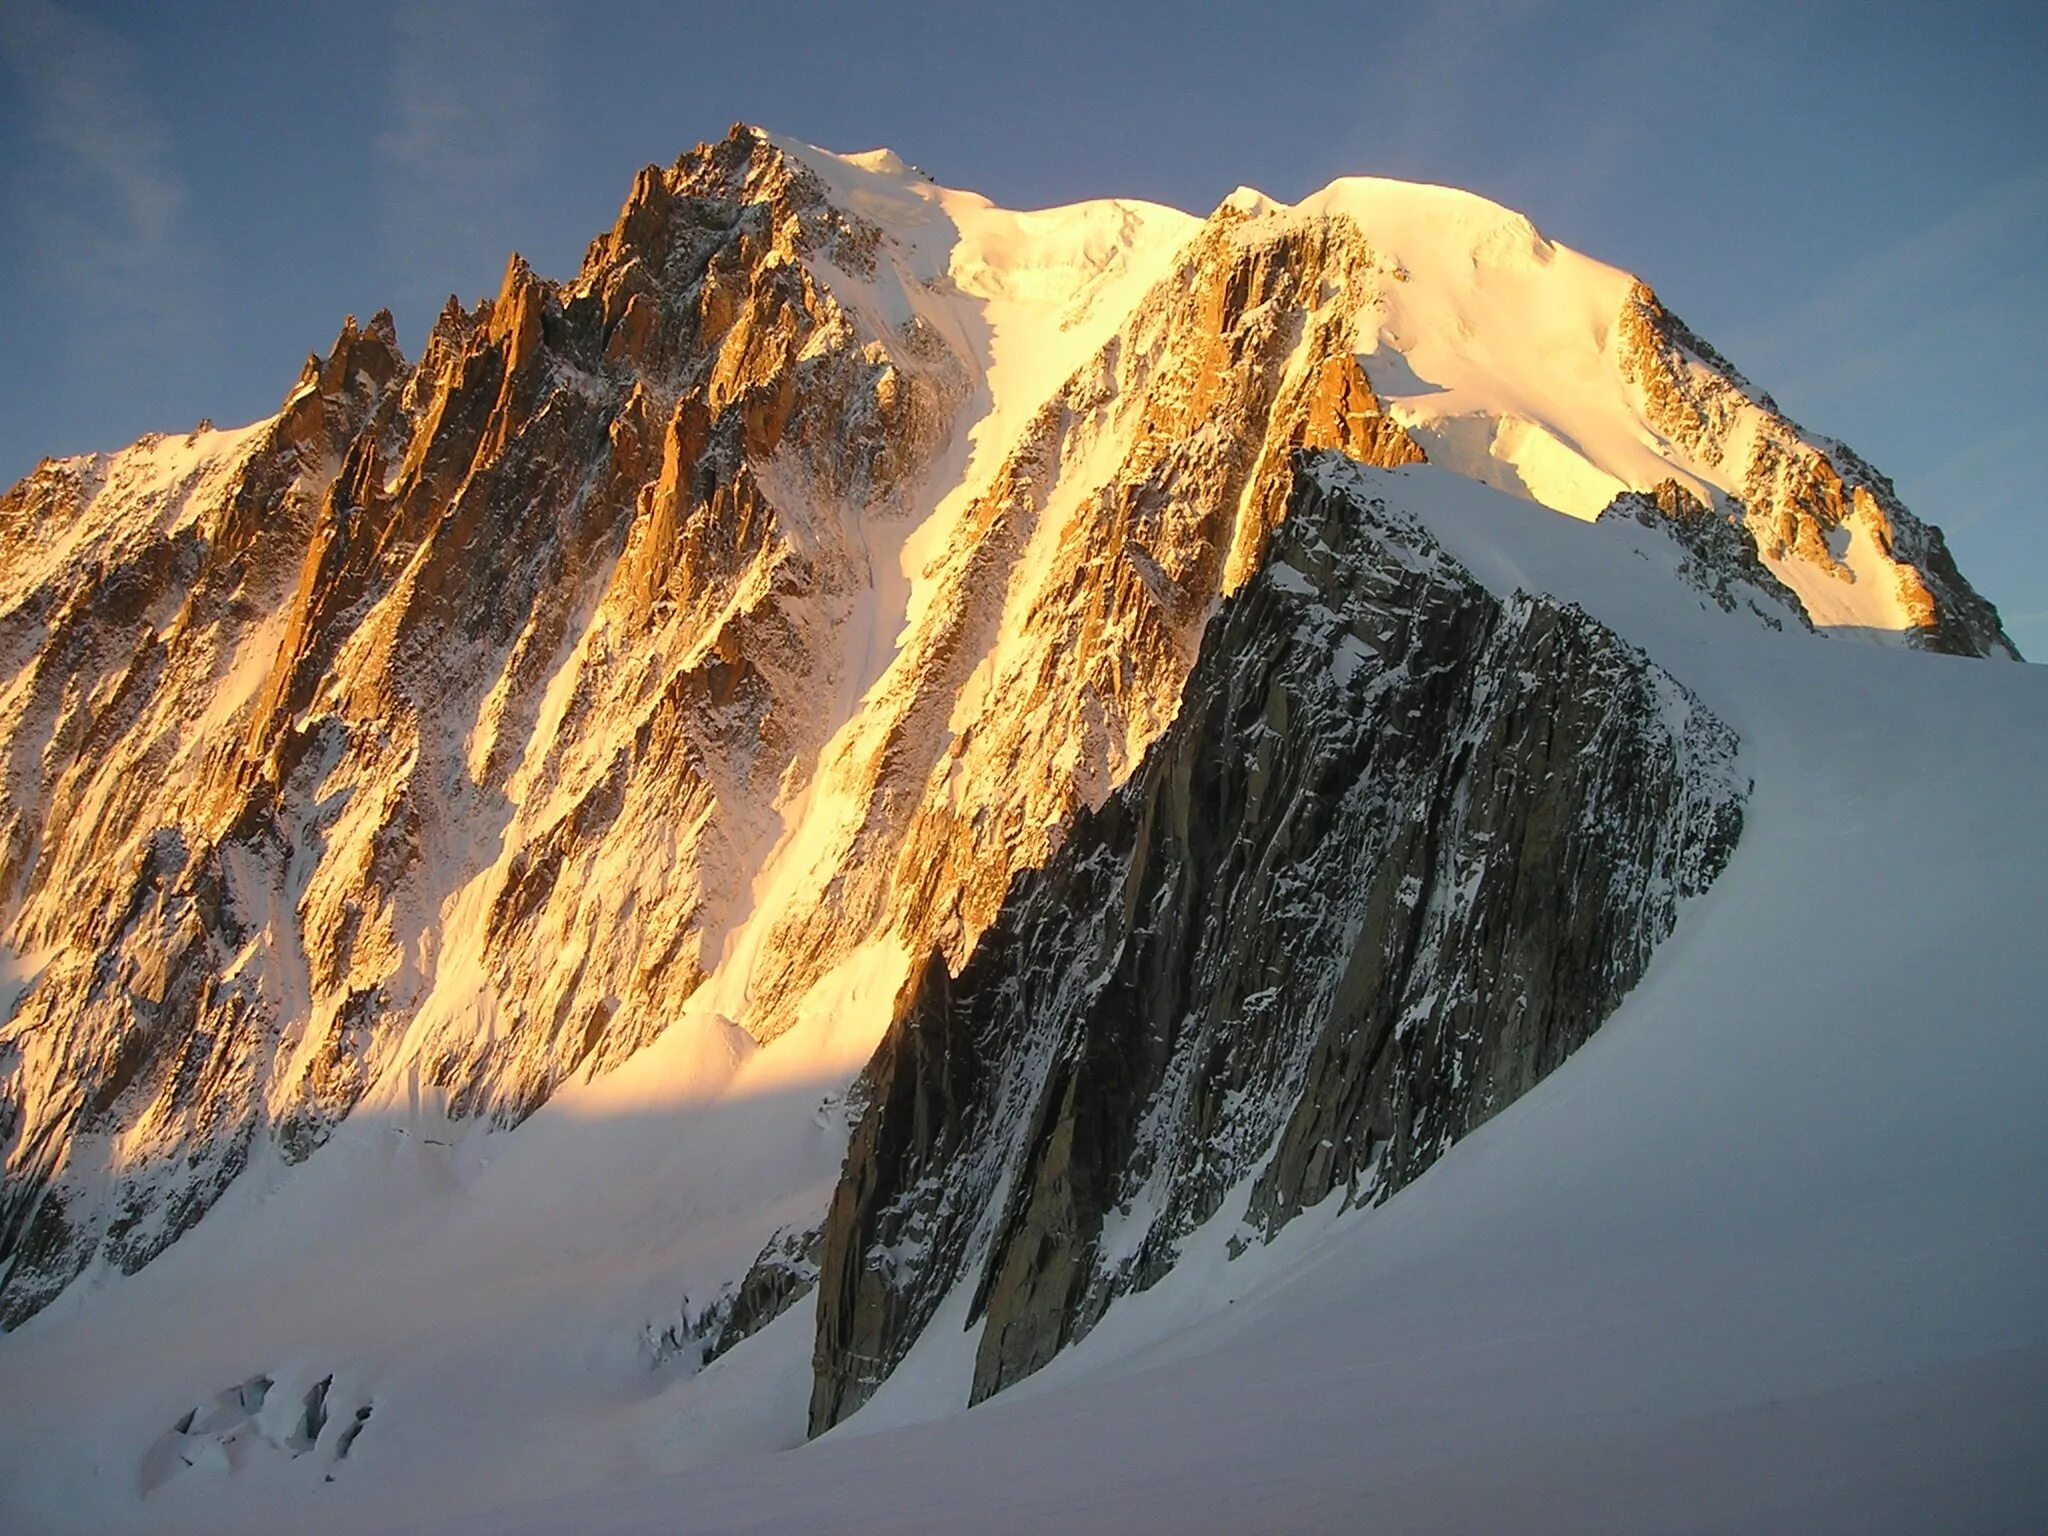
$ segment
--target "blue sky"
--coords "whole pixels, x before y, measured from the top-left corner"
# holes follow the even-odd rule
[[[410,351],[447,295],[492,292],[511,248],[560,276],[614,214],[635,170],[746,120],[838,149],[889,145],[945,181],[1020,207],[1123,194],[1205,212],[1239,183],[1291,200],[1344,173],[1383,174],[1466,186],[1527,213],[1546,234],[1636,272],[1808,427],[1847,440],[1896,479],[1910,506],[1945,526],[1965,572],[1999,604],[2023,650],[2048,659],[2048,523],[2042,491],[2048,391],[2048,2],[1928,4],[1496,0],[1336,5],[638,3],[550,6],[526,0],[219,6],[0,0],[0,484],[45,455],[119,446],[144,431],[249,420],[275,409],[307,351],[325,349],[344,315],[392,307]]]

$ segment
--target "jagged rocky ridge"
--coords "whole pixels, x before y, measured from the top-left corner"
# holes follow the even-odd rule
[[[844,635],[886,576],[872,550],[912,516],[977,362],[918,312],[889,328],[833,296],[877,280],[881,232],[829,203],[816,176],[749,129],[638,181],[617,226],[559,290],[514,259],[498,299],[443,315],[418,366],[400,363],[384,316],[308,371],[282,415],[166,486],[187,564],[134,582],[48,565],[24,572],[80,613],[76,652],[31,648],[32,605],[12,611],[27,667],[7,806],[19,949],[48,958],[0,1041],[10,1055],[0,1317],[32,1312],[94,1257],[136,1268],[201,1216],[267,1132],[288,1160],[306,1156],[377,1082],[414,1073],[461,1113],[516,1122],[570,1073],[619,1061],[688,1006],[727,945],[743,952],[730,1006],[760,1038],[782,1032],[807,992],[864,941],[964,955],[1017,867],[1045,856],[1078,806],[1105,793],[1169,716],[1210,602],[1274,516],[1286,449],[1330,441],[1396,464],[1420,457],[1402,433],[1383,427],[1339,323],[1310,313],[1365,254],[1344,229],[1246,246],[1221,225],[1028,424],[926,570],[934,594],[875,695]],[[99,466],[48,465],[8,499],[8,518],[50,541]],[[771,855],[802,814],[821,824],[790,900],[748,905]],[[266,562],[246,557],[209,521],[221,499],[267,532]],[[863,705],[841,734],[820,698]],[[338,422],[303,449],[297,420]],[[115,530],[154,538],[161,514]]]
[[[1867,464],[1799,431],[1638,285],[1544,240],[1519,216],[1446,190],[1347,182],[1291,211],[1241,195],[1204,220],[1127,202],[1017,216],[930,186],[886,155],[842,159],[743,129],[638,178],[616,224],[559,285],[514,258],[495,299],[449,307],[409,364],[386,316],[345,328],[267,422],[43,465],[0,503],[0,1325],[20,1321],[96,1260],[132,1271],[190,1227],[252,1158],[304,1159],[366,1104],[418,1102],[512,1126],[575,1076],[607,1070],[684,1017],[729,1019],[763,1042],[846,1003],[853,974],[884,999],[934,950],[961,967],[1019,871],[1041,865],[1172,721],[1214,605],[1259,569],[1304,447],[1391,467],[1429,458],[1553,496],[1528,444],[1559,444],[1498,402],[1427,387],[1452,326],[1421,302],[1572,280],[1564,299],[1511,310],[1486,353],[1547,358],[1549,316],[1590,305],[1572,375],[1598,378],[1640,459],[1602,464],[1587,484],[1673,485],[1708,511],[1703,558],[1777,604],[1738,546],[1824,626],[1843,592],[1916,644],[1985,655],[2010,650],[1992,612]]]
[[[195,1221],[267,1134],[288,1160],[305,1156],[381,1077],[414,1070],[458,1112],[516,1121],[574,1069],[618,1060],[659,1029],[700,985],[747,884],[733,876],[771,835],[778,790],[824,746],[810,691],[840,686],[829,635],[869,579],[841,510],[886,502],[944,438],[966,370],[914,324],[886,338],[859,334],[798,256],[860,262],[876,234],[827,205],[815,178],[744,133],[639,179],[614,231],[594,244],[578,279],[557,288],[514,259],[496,299],[443,313],[418,364],[404,365],[385,315],[314,363],[272,422],[116,458],[46,465],[0,504],[7,549],[0,643],[10,663],[0,841],[11,945],[38,965],[1,1038],[8,1175],[0,1217],[6,1319],[30,1313],[93,1257],[132,1270]],[[772,498],[762,481],[769,459],[808,493]],[[154,479],[112,498],[138,469]]]
[[[1675,680],[1579,610],[1523,594],[1497,601],[1349,463],[1307,458],[1264,570],[1212,622],[1178,717],[1127,782],[1040,870],[1020,874],[1001,913],[957,976],[936,958],[917,980],[866,1075],[867,1103],[825,1225],[810,1429],[820,1433],[859,1406],[904,1355],[953,1287],[967,1287],[981,1331],[971,1391],[977,1401],[1039,1367],[1096,1321],[1116,1295],[1160,1278],[1184,1236],[1246,1185],[1245,1232],[1264,1235],[1335,1190],[1354,1203],[1382,1199],[1563,1061],[1618,1003],[1676,920],[1678,903],[1710,882],[1733,851],[1746,792],[1733,735]]]
[[[1913,645],[1959,655],[2019,657],[1994,608],[1961,577],[1940,530],[1913,515],[1900,500],[1892,483],[1844,444],[1809,436],[1780,413],[1775,403],[1663,305],[1645,283],[1634,282],[1618,319],[1616,358],[1621,375],[1640,392],[1645,420],[1704,468],[1729,480],[1730,490],[1707,488],[1711,499],[1741,522],[1759,557],[1781,577],[1817,573],[1836,585],[1889,579],[1895,612]],[[1857,539],[1867,540],[1874,558],[1858,573],[1847,558]],[[1660,482],[1697,504],[1700,499],[1675,482]],[[1821,584],[1800,581],[1808,594]]]
[[[1763,562],[1752,539],[1737,519],[1715,514],[1707,505],[1675,481],[1666,479],[1647,493],[1629,492],[1617,497],[1600,514],[1598,521],[1626,519],[1667,538],[1679,552],[1675,575],[1725,613],[1742,612],[1771,629],[1783,631],[1788,625],[1811,632],[1814,626],[1796,596]]]

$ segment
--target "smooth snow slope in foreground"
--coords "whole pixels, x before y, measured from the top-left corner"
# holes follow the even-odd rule
[[[11,1530],[773,1530],[826,1522],[835,1530],[2040,1529],[2048,1519],[2048,1201],[2048,1052],[2036,965],[2048,862],[2048,673],[1771,634],[1696,604],[1669,580],[1662,536],[1629,523],[1586,526],[1431,470],[1371,477],[1489,582],[1574,597],[1658,658],[1739,731],[1756,791],[1729,871],[1684,916],[1639,989],[1575,1059],[1377,1212],[1303,1217],[1274,1247],[1224,1265],[1222,1229],[1205,1231],[1181,1268],[1019,1389],[964,1415],[966,1352],[922,1349],[844,1430],[799,1451],[812,1317],[802,1306],[701,1374],[648,1366],[638,1329],[672,1314],[695,1275],[727,1273],[721,1223],[774,1194],[798,1217],[820,1205],[839,1145],[808,1079],[713,1102],[704,1084],[750,1080],[778,1056],[707,1036],[674,1040],[504,1137],[437,1121],[352,1123],[318,1159],[238,1186],[196,1236],[129,1281],[72,1292],[0,1345],[0,1528]],[[375,1410],[345,1463],[293,1457],[256,1437],[139,1495],[146,1451],[185,1411],[258,1371],[276,1378],[260,1426],[282,1441],[307,1387],[332,1370],[331,1411]]]
[[[1632,577],[1633,536],[1603,539],[1429,472],[1384,477],[1391,500],[1422,492],[1433,530],[1500,591],[1519,584],[1568,593],[1674,666],[1744,733],[1757,786],[1748,830],[1731,870],[1689,912],[1641,988],[1570,1065],[1451,1153],[1407,1194],[1227,1267],[1212,1242],[1153,1292],[1115,1308],[1097,1333],[1005,1398],[937,1424],[861,1436],[861,1421],[799,1454],[477,1523],[490,1530],[769,1530],[828,1520],[839,1530],[2039,1530],[2048,1519],[2048,1205],[2048,1149],[2038,1131],[2048,1096],[2048,1042],[2034,967],[2048,858],[2048,674],[1779,639],[1667,608],[1669,588]]]

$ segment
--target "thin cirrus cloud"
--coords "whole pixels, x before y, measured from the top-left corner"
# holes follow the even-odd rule
[[[175,147],[170,128],[139,88],[140,64],[132,47],[107,28],[43,0],[10,0],[0,46],[29,130],[29,152],[14,181],[14,233],[31,279],[64,297],[76,343],[88,353],[106,330],[118,330],[129,343],[179,346],[197,330],[198,241],[184,218],[189,194],[175,167]]]
[[[2048,653],[2048,613],[2033,601],[2048,544],[2031,510],[2035,497],[2029,446],[2040,438],[2039,392],[2011,366],[2029,334],[2048,339],[2048,314],[2038,296],[2037,266],[2048,249],[2048,165],[2035,165],[1987,184],[1956,208],[1848,259],[1821,286],[1763,323],[1740,328],[1727,338],[1731,357],[1768,383],[1794,415],[1835,430],[1860,407],[1864,425],[1886,421],[1916,425],[1878,446],[1907,503],[1946,528],[1967,571],[2004,605],[2007,628],[2029,657]],[[1971,396],[1927,385],[1929,358],[1950,370],[1973,370]]]
[[[2048,163],[1993,182],[1951,213],[1846,262],[1822,288],[1761,324],[1751,324],[1728,338],[1738,357],[1762,358],[1761,366],[1776,368],[1784,392],[1820,398],[1852,388],[1881,373],[1908,366],[1926,333],[1955,329],[1958,317],[1976,309],[1988,296],[1981,285],[1999,253],[2038,236],[2048,219]],[[1858,348],[1848,339],[1860,334],[1879,338]],[[1975,273],[1972,283],[1955,282],[1958,269]],[[1887,324],[1869,324],[1874,317],[1885,317]]]
[[[532,0],[445,0],[402,5],[391,17],[390,125],[374,142],[384,260],[407,324],[421,324],[455,284],[471,291],[496,278],[533,187],[545,186],[551,112],[549,62],[560,16]]]
[[[1359,145],[1359,159],[1401,174],[1432,176],[1451,164],[1503,191],[1541,189],[1543,206],[1527,210],[1553,222],[1610,192],[1643,151],[1643,101],[1617,83],[1668,76],[1674,60],[1699,56],[1712,48],[1736,7],[1734,0],[1442,0],[1373,23],[1383,49],[1362,96],[1370,133]],[[1502,117],[1521,117],[1522,132],[1502,134]],[[1556,50],[1555,39],[1569,34],[1575,42],[1569,50]],[[1540,55],[1545,68],[1530,70],[1529,60]]]

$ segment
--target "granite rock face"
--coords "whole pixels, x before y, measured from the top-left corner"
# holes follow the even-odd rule
[[[2009,652],[1993,612],[1868,464],[1800,431],[1632,278],[1544,240],[1525,218],[1462,192],[1348,178],[1291,209],[1244,191],[1204,218],[1116,199],[1024,214],[940,188],[890,154],[838,157],[745,127],[636,177],[616,220],[564,282],[512,258],[495,297],[447,307],[409,363],[388,314],[345,325],[266,421],[42,465],[0,502],[0,1327],[30,1315],[95,1261],[131,1272],[192,1227],[245,1165],[309,1158],[352,1118],[412,1134],[425,1116],[507,1127],[673,1029],[739,1030],[749,1050],[836,1020],[841,1083],[910,978],[934,997],[957,983],[1021,873],[1046,865],[1188,707],[1187,681],[1217,605],[1284,568],[1270,561],[1309,449],[1392,470],[1424,459],[1590,518],[1606,504],[1670,536],[1704,600],[1777,622],[1960,651]],[[987,1090],[981,1070],[931,1046],[940,1098],[914,1111],[941,1129]],[[1083,1096],[1056,1152],[1083,1182],[1102,1156]],[[741,1316],[765,1316],[790,1295],[796,1269],[768,1264]],[[816,1213],[762,1212],[736,1253]],[[1043,1199],[1019,1207],[1020,1232],[1053,1231]],[[1178,1184],[1170,1226],[1204,1203]],[[992,1275],[1005,1298],[1041,1283]]]
[[[347,326],[266,423],[45,465],[0,501],[0,938],[30,974],[0,1021],[0,1323],[19,1322],[98,1256],[131,1272],[192,1226],[266,1137],[288,1163],[313,1153],[374,1086],[409,1080],[449,1114],[516,1124],[574,1072],[602,1070],[653,1037],[699,987],[746,908],[749,870],[781,830],[776,798],[816,760],[834,723],[814,700],[856,687],[834,636],[872,585],[862,522],[896,516],[970,390],[969,365],[912,321],[880,334],[864,328],[811,272],[870,263],[879,232],[830,204],[809,170],[746,130],[642,176],[574,279],[550,283],[514,256],[497,297],[444,311],[416,364],[401,359],[389,317]]]
[[[821,1231],[782,1229],[773,1236],[742,1279],[706,1351],[706,1361],[717,1358],[756,1333],[811,1294],[818,1278],[822,1236]]]
[[[1723,472],[1738,489],[1724,499],[1765,562],[1784,575],[1814,572],[1847,585],[1859,579],[1846,556],[1853,540],[1869,544],[1862,579],[1889,583],[1905,637],[1914,647],[1947,654],[2018,659],[2019,652],[2003,629],[1995,608],[1960,575],[1940,529],[1907,510],[1889,480],[1845,444],[1807,435],[1718,352],[1666,308],[1645,283],[1634,283],[1613,328],[1616,364],[1642,400],[1644,420],[1700,462]]]
[[[45,466],[0,502],[0,761],[0,942],[35,961],[31,983],[0,1023],[0,1324],[30,1315],[98,1255],[131,1272],[192,1226],[267,1137],[287,1163],[305,1158],[380,1087],[455,1116],[514,1126],[574,1075],[607,1070],[693,1007],[730,1016],[759,1041],[779,1036],[855,951],[966,956],[1016,869],[1041,861],[1169,720],[1209,610],[1263,548],[1296,445],[1331,445],[1383,464],[1419,461],[1354,360],[1354,315],[1336,298],[1371,273],[1372,251],[1347,227],[1250,233],[1223,216],[1125,311],[1100,297],[1146,235],[1140,214],[1104,204],[1105,237],[1053,274],[1043,324],[1105,338],[984,466],[905,596],[905,540],[950,489],[983,386],[974,301],[767,135],[746,128],[637,178],[617,221],[562,284],[512,258],[496,298],[445,309],[416,364],[401,359],[388,315],[346,328],[265,424]],[[697,994],[727,957],[730,986],[708,1002]]]
[[[1675,922],[1679,903],[1715,878],[1739,835],[1745,791],[1733,737],[1685,689],[1581,611],[1523,595],[1497,601],[1347,463],[1312,454],[1297,460],[1290,510],[1259,573],[1212,622],[1177,718],[1125,784],[1041,869],[1018,876],[999,915],[957,977],[935,961],[909,990],[866,1080],[867,1103],[825,1225],[811,1428],[820,1433],[864,1403],[957,1287],[982,1328],[972,1388],[977,1400],[1032,1372],[1093,1325],[1116,1296],[1165,1274],[1189,1230],[1239,1198],[1248,1242],[1337,1190],[1350,1203],[1378,1200],[1417,1177],[1452,1143],[1557,1067],[1616,1006]]]

